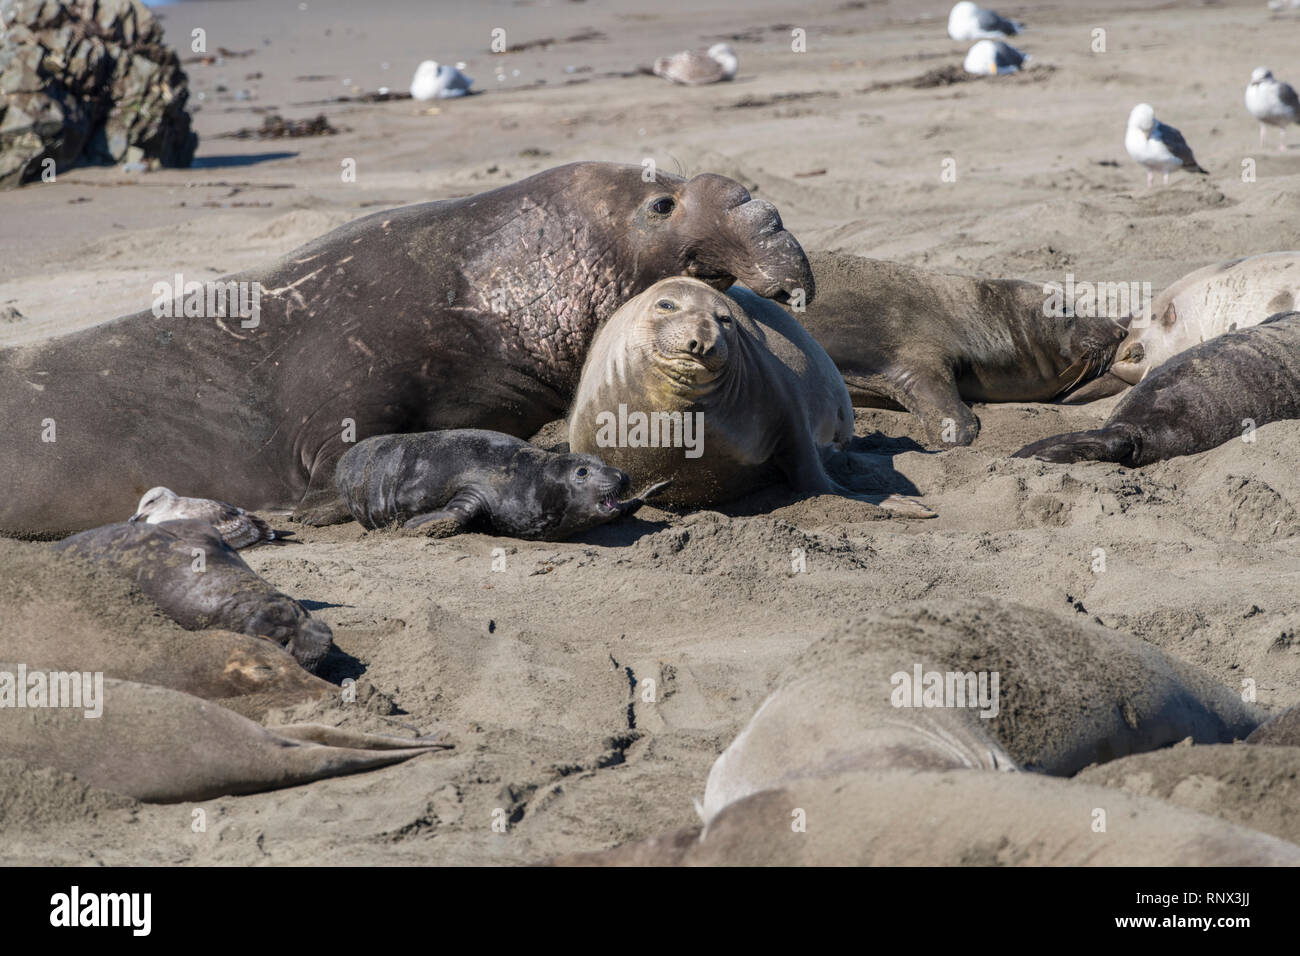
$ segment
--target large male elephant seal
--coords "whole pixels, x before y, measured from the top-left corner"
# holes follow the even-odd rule
[[[839,371],[807,331],[786,312],[742,287],[725,294],[695,279],[664,279],[628,302],[596,333],[568,422],[571,449],[596,456],[632,475],[635,481],[672,481],[662,500],[677,507],[707,506],[738,497],[761,486],[783,481],[798,493],[850,493],[829,476],[825,463],[853,437],[853,410]],[[933,516],[923,505],[894,495],[880,503],[906,514]]]
[[[920,602],[875,612],[810,646],[781,677],[776,688],[710,769],[702,810],[707,823],[731,803],[757,792],[789,786],[796,780],[849,771],[894,769],[991,771],[1025,769],[1058,776],[1069,776],[1087,765],[1162,747],[1190,737],[1199,742],[1218,743],[1246,737],[1266,715],[1204,673],[1139,640],[1045,612],[985,598],[959,602]]]
[[[319,666],[331,646],[332,633],[326,623],[312,618],[300,603],[281,593],[254,572],[210,523],[196,519],[158,524],[122,523],[86,531],[57,543],[54,549],[111,567],[130,580],[166,614],[186,629],[219,628],[259,636],[286,647],[304,668],[312,672]]]
[[[102,682],[101,714],[89,717],[85,706],[0,707],[0,754],[71,773],[87,784],[149,802],[171,803],[272,790],[397,763],[448,745],[425,740],[366,734],[314,724],[263,727],[223,707],[175,690],[105,677]],[[31,682],[35,673],[16,664],[0,662],[0,694],[9,676],[11,691],[32,694],[32,688],[15,688],[11,681],[21,673]]]
[[[1181,353],[1156,368],[1126,394],[1100,429],[1056,435],[1030,444],[1016,452],[1014,457],[1031,457],[1058,463],[1098,460],[1134,467],[1212,449],[1269,422],[1300,418],[1300,311],[1274,315],[1259,324],[1217,337]]]
[[[1227,261],[1193,271],[1166,288],[1152,301],[1150,322],[1135,315],[1127,335],[1117,351],[1109,372],[1128,385],[1136,385],[1151,371],[1174,356],[1219,335],[1258,324],[1269,316],[1295,309],[1300,301],[1300,252],[1290,251],[1263,254]]]
[[[183,303],[206,316],[158,318],[149,310],[44,343],[0,352],[0,489],[0,532],[46,537],[118,520],[151,487],[162,485],[256,510],[297,506],[300,518],[318,523],[348,517],[332,486],[333,468],[350,441],[378,434],[475,427],[526,437],[566,412],[593,332],[621,303],[667,275],[692,275],[722,290],[738,278],[764,296],[814,295],[813,279],[804,253],[769,202],[752,198],[741,184],[714,174],[644,180],[641,167],[583,162],[553,169],[481,195],[409,206],[370,215],[329,233],[265,268],[222,279],[228,291],[258,295],[248,318],[223,315],[216,295],[186,294]]]
[[[936,273],[896,263],[824,251],[810,255],[818,290],[818,300],[797,317],[840,369],[854,406],[904,409],[919,418],[930,446],[970,445],[980,427],[967,402],[1048,402],[1060,400],[1105,371],[1126,329],[1112,318],[1052,314],[1051,298],[1042,285],[1020,280],[988,279]]]
[[[336,469],[335,484],[356,521],[369,529],[399,524],[407,529],[426,528],[441,535],[458,533],[479,524],[498,534],[534,540],[558,541],[639,510],[647,497],[663,489],[660,484],[629,500],[620,500],[630,488],[629,476],[592,455],[554,453],[501,433],[470,428],[410,435],[375,436],[356,445],[343,456]]]

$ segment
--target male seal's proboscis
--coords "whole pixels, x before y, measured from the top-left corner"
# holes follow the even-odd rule
[[[327,523],[348,517],[332,486],[333,468],[349,444],[373,435],[474,427],[525,437],[566,412],[593,333],[622,303],[665,276],[689,274],[723,290],[737,280],[774,299],[814,295],[812,274],[800,244],[784,228],[776,208],[722,175],[644,176],[642,167],[582,162],[555,168],[481,195],[409,206],[373,214],[329,233],[267,267],[223,280],[256,283],[260,293],[257,323],[231,316],[157,318],[148,310],[33,346],[0,350],[0,488],[0,533],[50,537],[117,520],[150,488],[159,485],[257,510],[294,507],[307,523]]]

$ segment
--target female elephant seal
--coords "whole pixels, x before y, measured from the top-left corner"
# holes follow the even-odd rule
[[[1271,316],[1260,324],[1219,336],[1181,353],[1156,368],[1126,394],[1100,429],[1056,435],[1023,447],[1014,456],[1063,463],[1091,460],[1114,462],[1131,467],[1205,451],[1242,436],[1249,429],[1275,421],[1300,418],[1300,311]]]
[[[1245,738],[1266,715],[1201,671],[1131,637],[1019,605],[984,599],[958,602],[921,602],[876,612],[811,645],[780,678],[776,688],[710,770],[702,806],[706,823],[731,803],[758,792],[787,786],[798,779],[859,770],[1029,770],[1066,777],[1091,764],[1163,747],[1189,737],[1206,744]]]
[[[662,500],[677,507],[705,506],[739,497],[759,487],[784,480],[799,494],[855,494],[837,484],[826,471],[826,460],[853,437],[853,415],[848,393],[834,364],[803,327],[786,312],[743,288],[724,294],[697,280],[681,277],[661,281],[626,303],[599,331],[591,348],[568,422],[571,448],[598,456],[641,481],[672,480]],[[917,502],[894,495],[879,503],[918,518],[934,515]]]
[[[404,761],[447,745],[424,740],[365,734],[312,724],[264,727],[221,706],[169,689],[106,677],[102,683],[102,713],[90,717],[85,706],[0,707],[0,752],[38,766],[47,766],[76,775],[84,783],[148,802],[172,803],[273,790]],[[0,662],[0,693],[4,687],[4,676],[19,673],[19,666]]]
[[[980,427],[967,402],[1048,402],[1061,400],[1105,371],[1126,329],[1112,318],[1048,314],[1052,304],[1042,285],[1018,280],[986,279],[930,272],[896,263],[825,251],[809,255],[818,285],[818,301],[797,317],[840,369],[854,406],[904,409],[919,418],[930,446],[970,445]]]
[[[1109,372],[1128,385],[1136,385],[1151,371],[1174,356],[1219,335],[1258,324],[1269,316],[1295,309],[1300,299],[1300,252],[1290,251],[1263,254],[1219,263],[1191,272],[1164,290],[1152,303],[1150,321],[1135,315],[1128,334],[1119,347]]]
[[[276,590],[252,570],[209,522],[187,519],[159,524],[123,523],[90,530],[68,538],[54,546],[56,550],[108,566],[129,579],[166,614],[187,630],[218,628],[264,637],[286,648],[306,670],[316,671],[332,644],[332,633],[326,623],[312,618],[301,604]]]
[[[633,515],[663,484],[657,485],[631,500],[619,501],[631,485],[628,476],[591,455],[551,453],[508,435],[490,431],[467,429],[404,435],[376,436],[359,443],[340,459],[334,482],[356,521],[370,529],[399,524],[408,529],[425,528],[440,534],[461,532],[479,521],[495,533],[527,539],[557,541],[622,516]]]
[[[641,167],[583,162],[552,169],[485,194],[382,211],[337,229],[265,268],[232,276],[176,300],[189,314],[158,318],[149,310],[37,345],[0,351],[0,489],[0,532],[49,537],[118,520],[148,488],[161,485],[256,510],[292,507],[311,524],[347,519],[332,486],[333,469],[351,441],[378,434],[475,427],[526,437],[566,412],[593,332],[627,299],[665,276],[690,274],[723,289],[739,278],[762,295],[785,298],[801,289],[811,299],[814,283],[803,251],[772,206],[730,179],[707,173],[685,180],[662,174],[647,183]],[[234,295],[251,303],[245,318],[224,307]]]

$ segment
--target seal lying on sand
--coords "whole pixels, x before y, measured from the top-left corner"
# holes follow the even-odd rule
[[[1273,315],[1258,325],[1222,335],[1181,353],[1146,375],[1120,402],[1100,429],[1056,435],[1033,443],[1017,451],[1014,456],[1063,463],[1098,460],[1134,467],[1212,449],[1244,434],[1247,429],[1280,420],[1300,418],[1300,311]]]
[[[722,809],[701,836],[687,830],[598,853],[572,855],[551,862],[559,865],[820,866],[1121,866],[1300,865],[1300,847],[1260,832],[1154,799],[1099,786],[1035,775],[894,770],[844,772],[799,780],[746,797]]]
[[[281,593],[256,574],[207,521],[189,520],[159,524],[123,523],[94,529],[68,538],[54,546],[56,551],[65,552],[110,566],[134,582],[161,610],[187,630],[218,628],[260,636],[286,647],[306,670],[315,671],[332,644],[332,633],[326,623],[312,618],[300,603]]]
[[[263,542],[276,540],[277,534],[264,520],[236,506],[213,500],[179,496],[168,488],[159,486],[149,490],[141,499],[129,522],[143,520],[153,525],[166,521],[192,519],[206,520],[214,526],[225,541],[237,550]]]
[[[568,422],[572,449],[597,455],[641,481],[672,480],[663,500],[679,508],[717,504],[782,479],[800,494],[856,494],[832,480],[825,464],[853,435],[853,409],[838,370],[806,330],[785,311],[741,287],[726,295],[695,279],[677,278],[660,281],[627,303],[596,333]],[[930,517],[934,514],[915,501],[894,495],[877,502],[908,516]]]
[[[267,639],[223,630],[209,630],[199,639],[159,613],[157,606],[116,569],[53,550],[0,540],[0,637],[0,658],[55,670],[101,672],[107,677],[165,687],[210,700],[257,720],[268,711],[340,695],[340,688],[306,672],[292,656]]]
[[[1138,384],[1148,373],[1177,354],[1217,336],[1254,325],[1275,314],[1295,309],[1300,299],[1300,252],[1288,251],[1263,254],[1220,263],[1191,272],[1164,290],[1151,304],[1151,321],[1135,316],[1126,337],[1117,350],[1109,373],[1122,381],[1121,386]]]
[[[661,482],[631,500],[619,501],[631,485],[629,476],[592,455],[552,453],[498,432],[468,429],[404,435],[377,436],[359,443],[340,459],[334,482],[354,518],[367,529],[399,524],[408,529],[428,527],[442,534],[456,534],[480,520],[495,533],[527,539],[557,541],[620,517],[635,514],[646,500],[666,486]]]
[[[966,402],[1049,402],[1059,400],[1105,371],[1126,329],[1112,319],[1043,315],[1048,298],[1042,285],[1018,280],[991,280],[931,272],[896,263],[822,251],[809,255],[818,285],[818,301],[797,317],[840,369],[854,406],[904,409],[919,418],[928,443],[936,448],[970,444],[979,432],[979,421]]]
[[[382,211],[339,228],[264,268],[226,278],[202,295],[183,296],[192,314],[158,318],[149,310],[29,347],[0,350],[0,489],[0,533],[47,537],[119,520],[150,486],[162,485],[259,510],[297,506],[297,517],[314,524],[347,519],[332,485],[334,466],[352,441],[380,434],[473,427],[527,437],[567,411],[592,334],[623,302],[665,276],[690,274],[723,289],[739,278],[760,294],[783,299],[815,290],[805,255],[773,206],[725,177],[704,173],[688,181],[661,173],[647,183],[641,167],[583,162],[552,169],[485,194]],[[251,307],[243,319],[219,307],[245,291]]]
[[[397,763],[448,745],[426,741],[365,734],[315,724],[265,728],[219,705],[166,688],[107,678],[103,680],[102,714],[88,718],[84,707],[0,707],[0,752],[38,766],[47,766],[71,773],[87,784],[149,802],[171,803],[272,790]],[[18,666],[0,662],[0,688],[5,674],[17,674]]]
[[[874,613],[813,644],[787,671],[744,729],[715,762],[709,775],[702,807],[706,823],[730,803],[762,790],[783,787],[800,778],[853,770],[903,768],[920,770],[1021,768],[1068,776],[1088,765],[1165,746],[1190,736],[1198,742],[1218,743],[1246,737],[1262,720],[1265,713],[1200,671],[1139,640],[1023,606],[983,599],[960,602],[918,602]]]

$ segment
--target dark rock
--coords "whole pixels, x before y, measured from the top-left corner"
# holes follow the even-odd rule
[[[80,164],[139,162],[169,166],[189,166],[198,143],[185,107],[188,99],[187,79],[174,50],[164,45],[162,27],[138,0],[0,0],[0,189],[40,179],[46,159],[54,159],[56,173]]]

